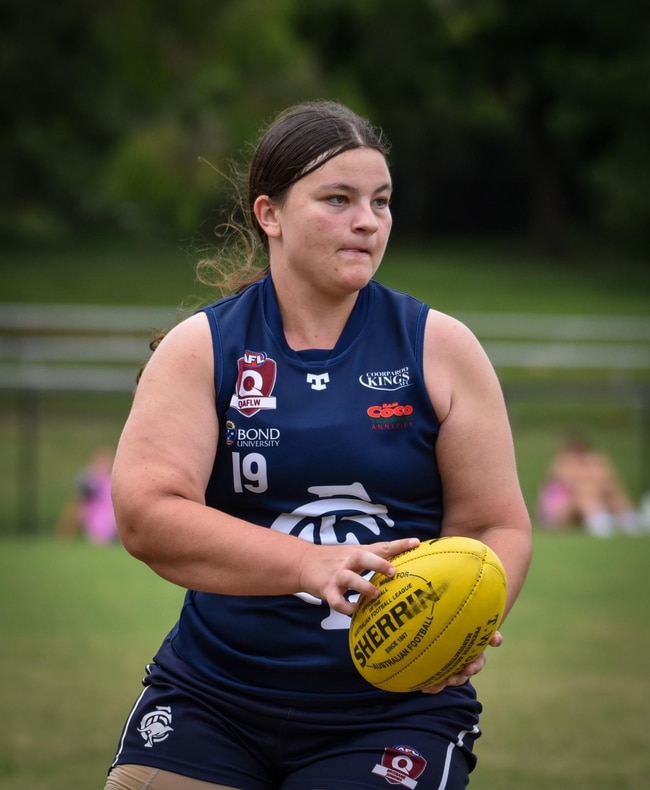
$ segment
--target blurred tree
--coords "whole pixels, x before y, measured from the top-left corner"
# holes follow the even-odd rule
[[[627,241],[650,241],[649,24],[642,0],[527,0],[309,0],[187,0],[181,4],[173,0],[62,0],[53,5],[34,0],[5,0],[0,7],[0,56],[5,100],[0,109],[0,147],[4,176],[0,186],[0,234],[30,234],[62,228],[124,227],[191,234],[225,202],[229,160],[277,110],[302,98],[340,98],[384,127],[393,143],[396,227],[409,234],[526,233],[538,246],[557,251],[575,230]]]
[[[229,176],[227,160],[235,155],[244,141],[254,139],[261,124],[280,108],[319,91],[322,86],[308,50],[295,37],[291,23],[292,0],[280,0],[272,4],[259,0],[193,1],[183,4],[153,0],[141,0],[137,3],[122,3],[121,14],[113,14],[101,30],[112,61],[119,64],[123,51],[131,58],[114,84],[120,89],[114,100],[119,106],[116,113],[125,123],[124,133],[116,139],[105,172],[105,194],[127,224],[164,223],[186,232],[196,230],[198,221],[224,197],[223,180]]]
[[[530,197],[529,230],[538,244],[553,249],[562,243],[570,224],[591,231],[648,240],[650,224],[650,189],[645,175],[650,167],[650,147],[647,133],[650,107],[650,61],[648,54],[650,23],[643,0],[622,0],[614,4],[599,0],[529,0],[525,3],[509,0],[434,0],[453,43],[456,68],[480,93],[494,95],[510,116],[515,134],[522,145]]]
[[[0,107],[0,149],[2,153],[3,177],[0,187],[1,200],[0,229],[4,232],[33,232],[45,227],[50,229],[65,221],[75,222],[95,216],[96,185],[102,156],[111,137],[112,124],[107,123],[99,101],[105,90],[108,69],[101,50],[96,46],[92,16],[83,0],[68,0],[64,3],[44,4],[34,0],[8,0],[0,6],[0,55],[3,80],[3,101]]]
[[[575,228],[637,240],[647,240],[650,221],[648,174],[650,147],[647,133],[649,104],[648,24],[641,0],[624,0],[614,5],[601,0],[528,0],[415,0],[399,5],[388,0],[315,0],[302,6],[299,26],[304,36],[314,43],[328,72],[338,79],[357,80],[359,92],[366,97],[394,143],[394,175],[398,187],[395,206],[399,226],[411,232],[515,232],[525,229],[537,247],[557,251]]]
[[[36,0],[6,0],[0,15],[0,43],[6,83],[1,145],[8,167],[0,194],[3,206],[0,233],[34,233],[64,224],[79,228],[106,221],[128,227],[192,232],[221,193],[219,170],[229,171],[225,161],[277,108],[324,91],[308,50],[294,36],[291,19],[294,0],[277,0],[272,5],[262,0],[188,0],[182,4],[171,0],[104,0],[91,4],[76,0],[44,5]],[[199,156],[214,164],[199,164]]]

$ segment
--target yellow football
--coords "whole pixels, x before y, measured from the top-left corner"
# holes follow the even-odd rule
[[[503,565],[494,551],[479,540],[461,537],[448,537],[421,542],[419,547],[390,559],[397,571],[392,579],[377,573],[371,579],[381,592],[375,600],[363,596],[351,620],[349,643],[352,659],[359,673],[372,685],[387,691],[404,692],[419,690],[439,683],[477,658],[486,647],[501,623],[506,600],[507,582]]]

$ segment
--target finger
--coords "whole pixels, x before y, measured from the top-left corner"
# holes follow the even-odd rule
[[[436,694],[443,690],[445,688],[450,686],[455,687],[463,685],[468,682],[469,677],[463,670],[463,672],[455,674],[449,677],[442,682],[422,690],[423,693]]]
[[[422,689],[422,693],[429,694],[435,694],[439,693],[447,687],[447,682],[443,682],[424,689]]]
[[[342,574],[340,578],[340,582],[337,586],[340,592],[344,595],[352,592],[374,600],[380,595],[380,589],[374,584],[369,579],[354,572],[350,571],[346,574]]]
[[[395,568],[389,561],[389,559],[417,547],[420,542],[418,538],[407,538],[399,540],[380,542],[368,545],[366,548],[371,558],[363,563],[364,570],[371,570],[375,572],[379,572],[390,578],[395,574]]]
[[[473,661],[464,667],[461,674],[465,676],[470,677],[479,673],[483,668],[487,660],[487,656],[485,652],[483,652]]]
[[[341,596],[333,596],[327,600],[327,602],[331,609],[345,615],[352,616],[358,607],[358,603],[354,603]]]
[[[405,538],[384,543],[386,553],[382,555],[387,558],[391,558],[397,555],[416,548],[420,544],[420,540],[416,538]]]

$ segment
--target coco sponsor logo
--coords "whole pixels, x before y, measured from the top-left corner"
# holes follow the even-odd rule
[[[409,372],[409,368],[406,366],[395,370],[368,371],[359,376],[359,382],[364,386],[373,390],[388,391],[394,391],[411,385]]]
[[[370,406],[367,410],[367,415],[371,418],[373,430],[386,430],[403,429],[412,427],[412,416],[414,412],[413,406],[409,404],[402,405],[398,402],[393,402]]]

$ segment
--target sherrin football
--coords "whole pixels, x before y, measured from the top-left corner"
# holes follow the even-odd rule
[[[418,547],[390,559],[397,571],[392,579],[376,572],[371,580],[381,592],[375,600],[363,596],[351,620],[349,643],[352,659],[359,673],[372,685],[387,691],[406,692],[423,689],[441,682],[477,658],[486,647],[501,623],[506,600],[507,582],[503,565],[494,551],[479,540],[461,537],[447,537],[421,542]]]

